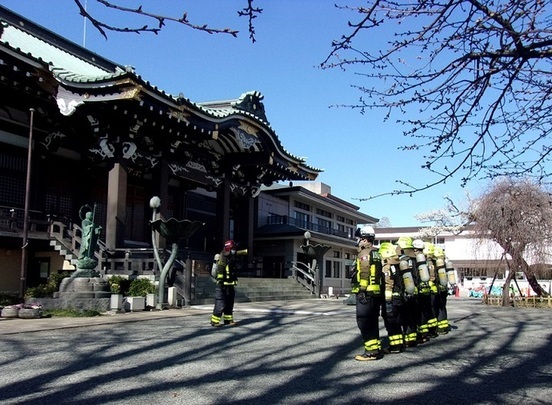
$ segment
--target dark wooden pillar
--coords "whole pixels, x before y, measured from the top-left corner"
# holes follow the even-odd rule
[[[251,262],[253,255],[253,244],[255,224],[254,225],[255,219],[255,199],[252,197],[247,197],[247,241],[248,257]]]
[[[216,227],[215,231],[217,234],[215,237],[218,242],[219,249],[220,247],[221,249],[224,243],[230,236],[230,190],[228,181],[225,179],[220,187],[217,191],[217,203]]]
[[[126,221],[127,180],[127,173],[124,167],[120,164],[116,163],[109,173],[108,184],[107,207],[106,230],[106,245],[108,249],[113,249],[121,246],[124,242],[124,236]]]

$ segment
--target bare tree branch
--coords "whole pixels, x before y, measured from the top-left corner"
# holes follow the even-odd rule
[[[239,16],[244,16],[248,18],[249,34],[250,40],[251,38],[252,43],[256,42],[255,35],[255,29],[253,24],[253,20],[262,13],[263,9],[253,7],[253,0],[247,0],[248,4],[241,11],[237,11]]]
[[[530,1],[456,0],[444,2],[433,0],[409,2],[378,0],[370,2],[370,7],[339,7],[361,15],[358,23],[348,22],[351,32],[334,41],[330,53],[321,64],[322,68],[354,69],[357,76],[370,85],[353,84],[362,94],[358,103],[337,106],[357,109],[363,114],[367,109],[382,108],[387,111],[386,120],[397,113],[396,122],[406,128],[402,134],[413,142],[398,148],[405,151],[423,151],[421,168],[433,174],[434,180],[424,185],[413,185],[405,179],[397,179],[399,188],[377,195],[357,199],[363,201],[387,195],[410,194],[426,190],[459,176],[463,187],[474,178],[493,179],[506,174],[517,177],[531,176],[544,183],[552,174],[550,136],[552,129],[552,20],[550,0],[534,0]],[[363,42],[367,38],[388,38],[386,47],[372,45],[375,41]],[[360,44],[370,43],[373,48],[363,49]]]
[[[133,33],[139,34],[143,32],[158,34],[168,22],[177,23],[192,29],[205,32],[211,34],[228,34],[237,38],[239,31],[228,28],[214,28],[210,27],[206,24],[194,24],[189,21],[188,16],[185,11],[181,17],[175,17],[156,14],[146,11],[141,5],[136,8],[131,8],[118,5],[110,0],[96,0],[96,2],[109,9],[121,12],[138,15],[155,22],[155,26],[144,25],[135,27],[119,26],[108,24],[94,17],[83,5],[81,0],[74,0],[79,10],[80,15],[88,19],[95,28],[107,39],[107,31]],[[253,21],[258,15],[262,13],[262,9],[253,7],[253,0],[247,0],[247,6],[242,11],[238,11],[238,15],[248,17],[249,21],[249,36],[252,42],[256,42]]]

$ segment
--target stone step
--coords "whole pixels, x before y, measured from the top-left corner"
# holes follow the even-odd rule
[[[240,278],[236,287],[236,302],[249,302],[279,300],[288,300],[307,299],[316,297],[311,292],[293,279],[244,278]],[[214,294],[216,285],[212,279],[208,277],[205,277],[196,279],[193,304],[199,304],[203,303],[208,304],[214,303]]]
[[[284,295],[276,297],[275,296],[255,297],[240,297],[236,296],[235,301],[236,303],[245,302],[257,302],[274,301],[301,300],[315,298],[314,295],[307,296],[299,295]],[[213,306],[215,301],[213,297],[209,298],[201,298],[193,300],[192,305],[207,305],[212,304]]]

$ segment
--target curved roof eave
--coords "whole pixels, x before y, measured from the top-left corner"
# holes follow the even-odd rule
[[[186,109],[213,122],[225,122],[231,119],[245,120],[257,127],[268,135],[267,139],[273,143],[274,149],[284,161],[289,162],[289,166],[283,169],[293,174],[299,166],[307,173],[308,178],[313,179],[323,170],[306,165],[304,159],[294,155],[285,149],[274,130],[270,125],[264,113],[263,96],[257,91],[243,93],[239,99],[205,103],[195,103],[181,95],[174,96],[156,87],[136,73],[133,68],[114,63],[0,6],[0,17],[2,21],[2,28],[0,32],[0,44],[21,57],[34,62],[35,67],[40,66],[51,73],[54,79],[65,86],[82,90],[101,87],[110,88],[124,84],[136,87],[168,108],[179,110]]]
[[[222,123],[232,119],[244,120],[262,129],[269,137],[278,153],[285,159],[303,167],[313,176],[324,170],[305,164],[305,159],[292,154],[284,148],[276,133],[264,116],[256,115],[250,112],[233,106],[232,104],[238,104],[243,97],[251,92],[242,94],[241,98],[226,102],[229,107],[221,108],[219,102],[207,103],[194,103],[189,99],[182,96],[175,96],[153,85],[134,72],[129,70],[98,78],[86,78],[79,75],[74,75],[64,70],[57,70],[51,69],[56,79],[65,85],[74,86],[80,89],[96,87],[102,82],[106,87],[122,85],[122,80],[128,80],[125,83],[141,87],[141,91],[163,104],[168,108],[181,110],[185,109],[216,123]],[[218,105],[214,109],[208,105]]]

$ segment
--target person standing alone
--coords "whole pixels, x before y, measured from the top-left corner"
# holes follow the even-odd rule
[[[236,325],[233,316],[233,312],[235,296],[235,287],[237,283],[236,252],[236,244],[232,239],[225,242],[224,247],[216,263],[215,279],[216,283],[215,296],[215,303],[213,313],[211,317],[211,325],[215,327],[221,326],[221,319],[224,325]]]

